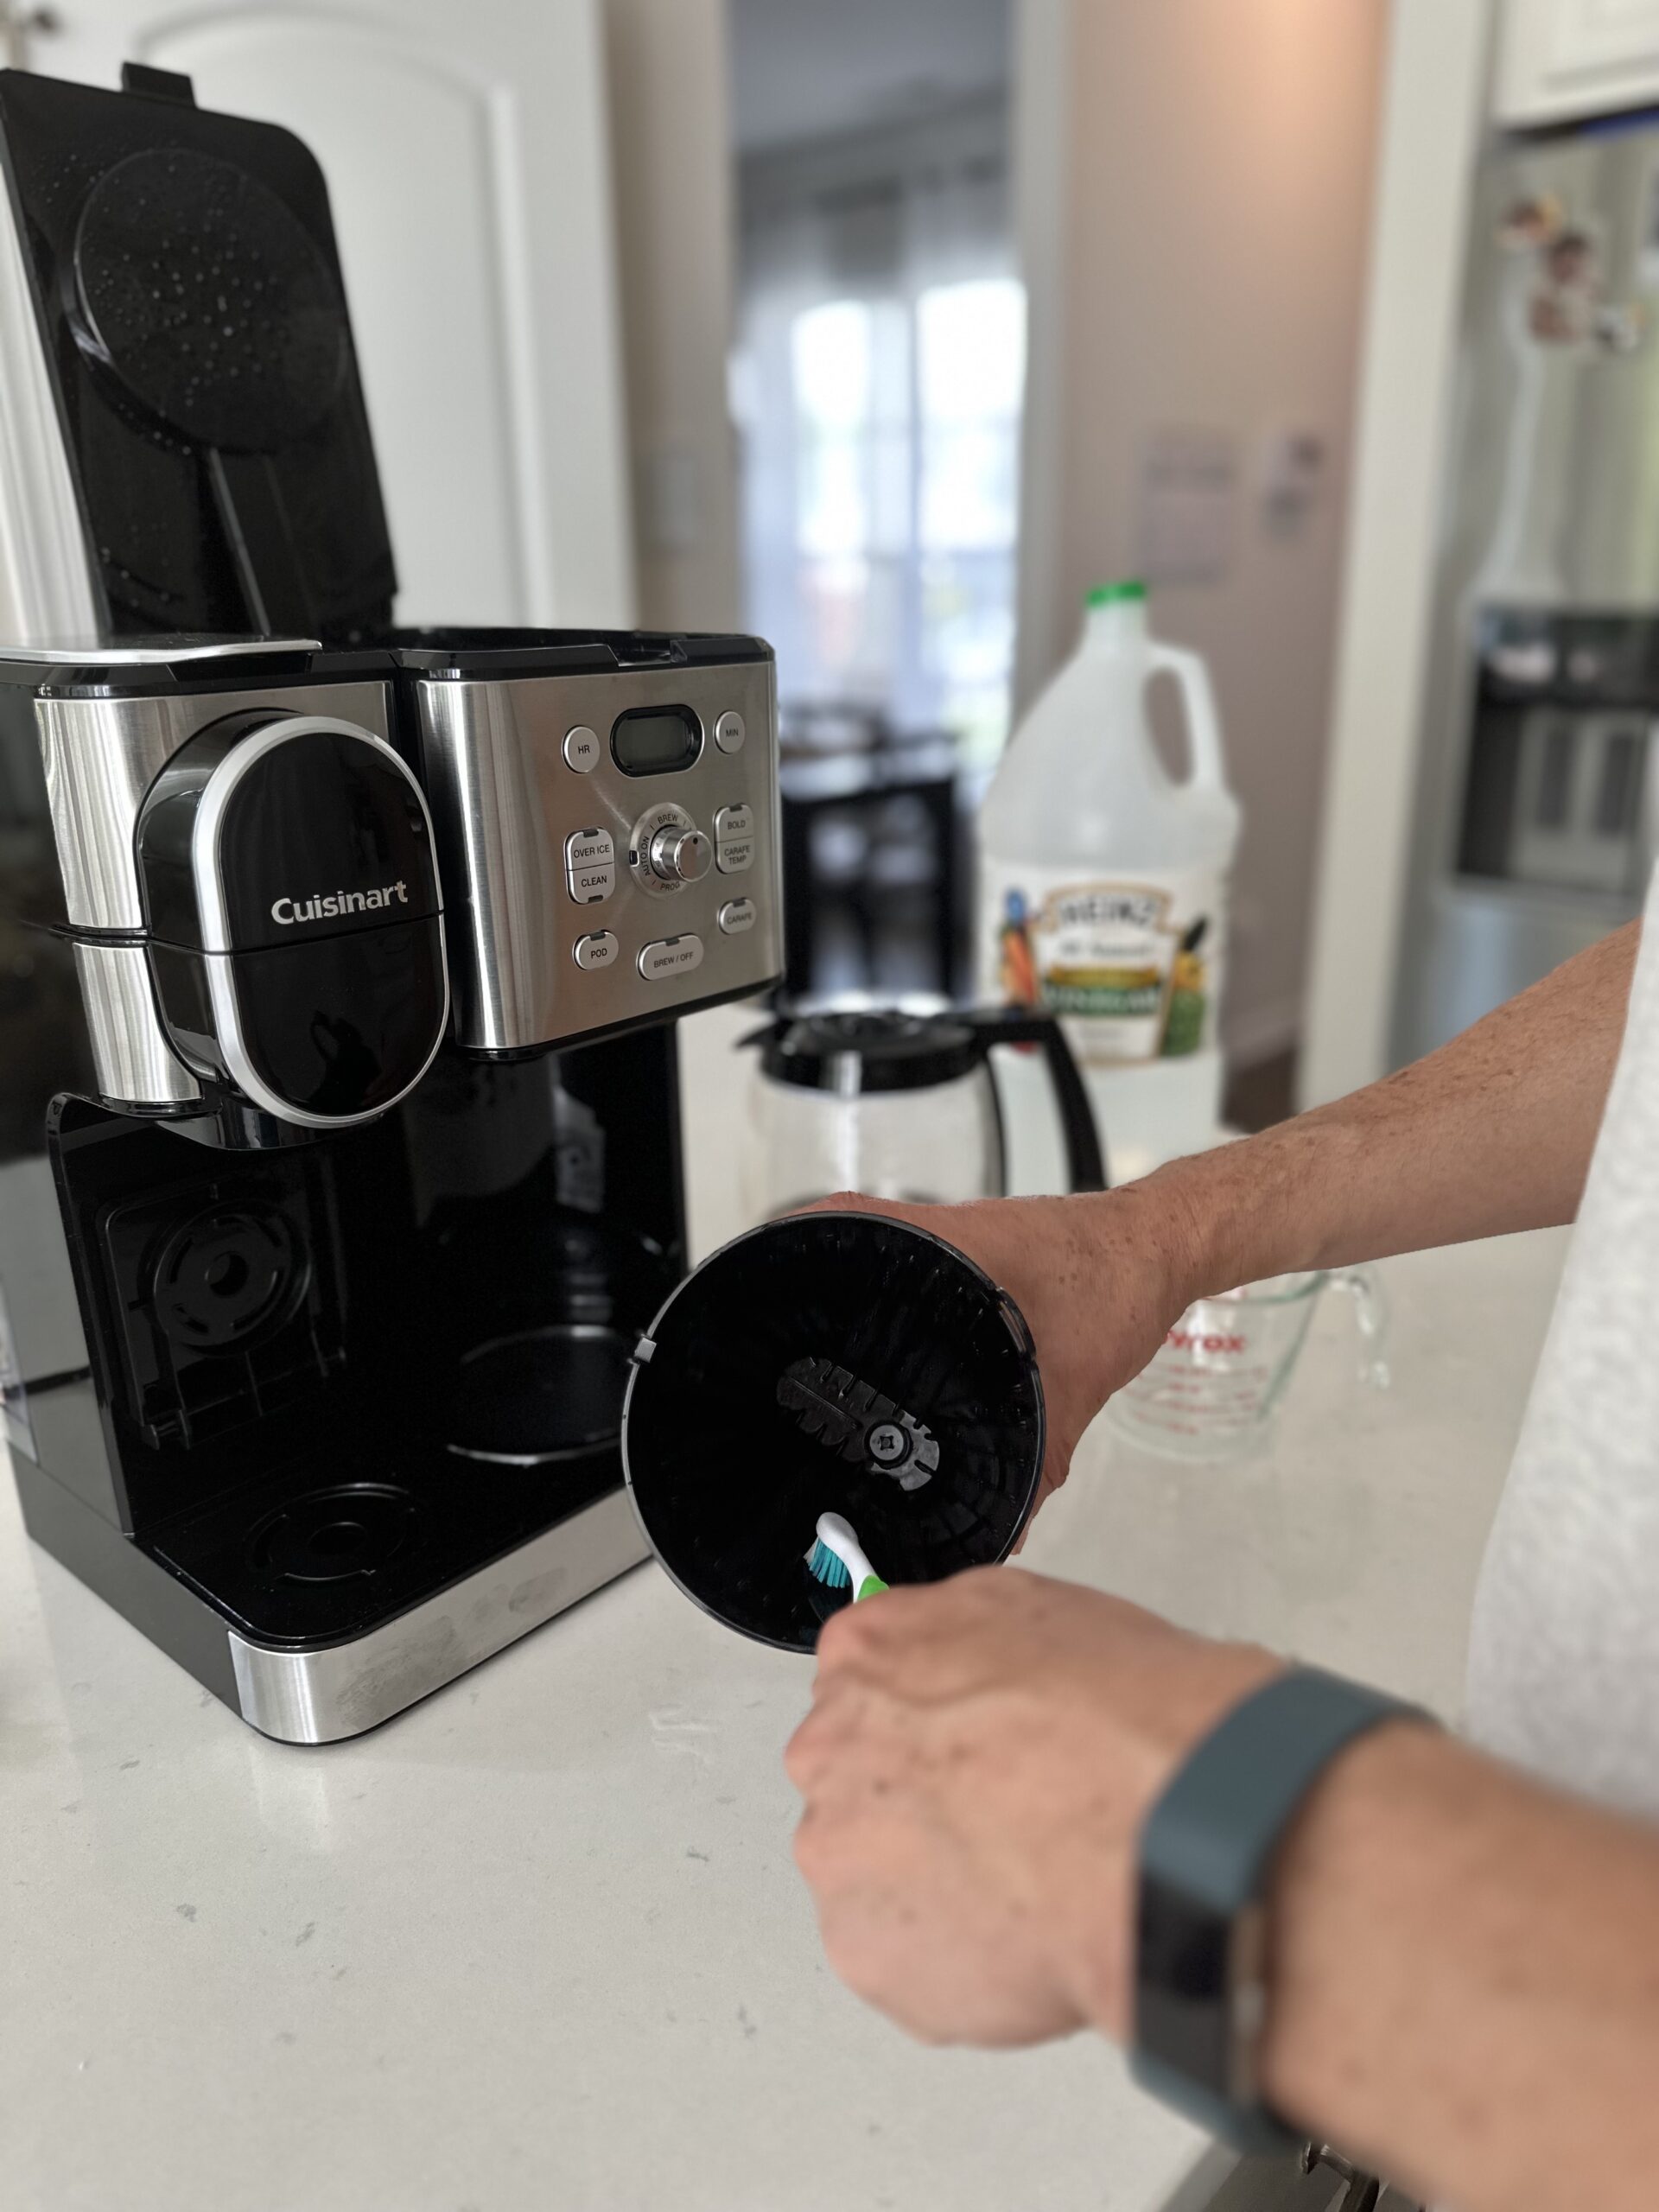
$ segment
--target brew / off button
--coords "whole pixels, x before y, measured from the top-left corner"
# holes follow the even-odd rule
[[[699,936],[685,932],[675,938],[647,944],[639,955],[639,971],[646,981],[660,981],[690,973],[702,964],[704,947]]]
[[[614,888],[616,877],[614,846],[610,832],[599,828],[576,831],[566,840],[566,861],[568,883],[571,898],[579,904],[595,903],[608,897]]]
[[[598,765],[601,753],[600,741],[596,732],[590,727],[578,725],[568,731],[563,741],[563,756],[568,766],[575,772],[585,774],[591,772]]]
[[[757,917],[757,911],[754,901],[747,897],[727,902],[720,910],[718,919],[721,931],[727,935],[744,934],[753,928]]]
[[[588,971],[605,969],[615,964],[619,950],[619,939],[610,931],[598,931],[579,938],[573,948],[575,963],[580,969]]]

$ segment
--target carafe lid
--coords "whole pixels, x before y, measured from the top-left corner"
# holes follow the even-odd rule
[[[817,1581],[806,1565],[820,1513],[833,1510],[849,1518],[879,1574],[892,1585],[931,1581],[1008,1555],[1035,1501],[1046,1440],[1042,1394],[1029,1334],[1015,1306],[982,1270],[944,1241],[885,1217],[833,1211],[791,1217],[750,1232],[715,1253],[672,1294],[637,1348],[623,1414],[623,1464],[641,1527],[671,1578],[700,1605],[741,1632],[785,1649],[811,1650],[823,1622],[849,1597]]]
[[[984,1039],[970,1023],[948,1015],[922,1015],[897,1009],[862,1008],[787,1015],[744,1041],[760,1046],[762,1071],[770,1081],[846,1096],[925,1089],[968,1075],[985,1058]]]

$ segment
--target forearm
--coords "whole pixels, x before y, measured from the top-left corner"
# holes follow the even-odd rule
[[[1363,1740],[1332,1769],[1286,1842],[1274,1888],[1274,1998],[1264,2056],[1268,2098],[1294,2122],[1459,2212],[1576,2212],[1583,2205],[1634,2202],[1651,2188],[1659,2158],[1659,1834],[1556,1796],[1451,1740],[1406,1724]]]
[[[1634,923],[1580,955],[1425,1059],[1362,1090],[1243,1141],[1170,1165],[1143,1185],[1149,1199],[1182,1221],[1189,1297],[1293,1269],[1335,1265],[1570,1220],[1576,1211],[1620,1045],[1641,925]]]

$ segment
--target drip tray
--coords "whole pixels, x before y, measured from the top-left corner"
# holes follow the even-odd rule
[[[448,1426],[448,1452],[471,1461],[520,1468],[554,1464],[614,1446],[620,1435],[622,1407],[634,1338],[605,1325],[570,1322],[550,1325],[487,1341],[464,1357]]]

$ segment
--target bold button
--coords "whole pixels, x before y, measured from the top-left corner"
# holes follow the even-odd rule
[[[717,747],[724,753],[734,754],[741,750],[745,741],[746,728],[742,715],[734,711],[728,711],[720,716],[715,725],[715,736]]]
[[[579,938],[573,948],[575,964],[582,969],[590,971],[609,968],[615,963],[620,949],[618,938],[609,931],[598,931]]]
[[[717,844],[753,837],[754,825],[753,810],[747,803],[720,808],[715,817],[715,835]]]
[[[596,732],[590,727],[579,725],[571,728],[563,740],[563,756],[568,766],[575,772],[585,774],[591,772],[598,765],[601,756],[601,744]]]
[[[757,910],[753,899],[742,898],[728,902],[721,908],[718,918],[721,931],[728,935],[746,933],[753,928],[757,917]]]
[[[703,946],[700,937],[690,933],[646,945],[639,956],[639,971],[645,980],[663,980],[692,972],[702,963]]]
[[[721,841],[716,847],[716,861],[719,870],[724,874],[747,872],[753,864],[754,841],[752,836]]]

